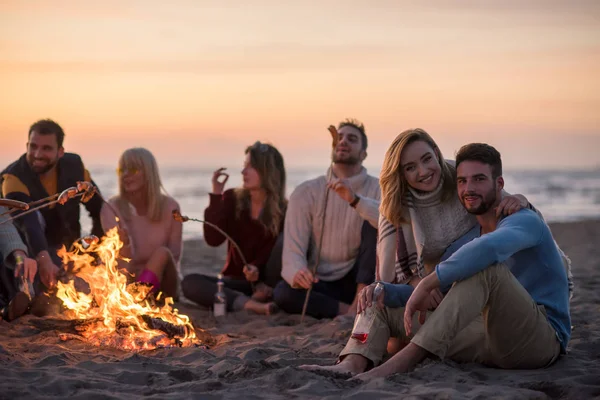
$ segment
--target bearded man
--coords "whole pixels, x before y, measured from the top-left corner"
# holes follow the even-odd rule
[[[494,147],[480,143],[472,143],[462,147],[456,155],[457,190],[460,201],[468,212],[476,216],[478,223],[473,229],[451,245],[433,273],[422,279],[413,292],[406,291],[407,285],[384,284],[386,288],[374,299],[375,315],[367,340],[363,343],[351,338],[340,355],[340,362],[333,366],[311,365],[300,367],[309,370],[325,370],[357,374],[357,379],[366,380],[410,371],[426,357],[447,358],[457,362],[473,362],[504,369],[531,369],[548,367],[566,352],[571,332],[568,279],[561,255],[548,226],[537,213],[529,209],[523,209],[508,216],[497,217],[495,208],[501,203],[503,184],[501,155]],[[386,362],[382,363],[389,336],[409,339],[410,343]],[[429,295],[436,288],[447,294],[434,311],[430,310]]]
[[[378,225],[380,190],[378,178],[368,175],[362,164],[367,155],[367,138],[363,124],[356,120],[348,119],[339,123],[336,131],[332,129],[335,135],[332,151],[332,165],[326,174],[300,184],[290,197],[285,220],[282,262],[282,281],[274,288],[274,299],[279,308],[289,313],[301,313],[307,290],[313,285],[305,314],[318,318],[332,318],[340,314],[355,313],[357,295],[362,288],[374,281],[376,262],[376,229]],[[312,271],[316,264],[318,268],[315,275]]]
[[[65,153],[63,143],[65,134],[60,125],[49,119],[36,121],[29,129],[26,151],[19,159],[8,166],[1,174],[3,197],[28,203],[59,193],[70,187],[76,186],[78,181],[94,182],[78,154]],[[74,241],[81,237],[80,214],[80,199],[70,199],[63,205],[54,205],[24,216],[14,221],[29,249],[29,253],[35,257],[38,264],[39,280],[48,288],[53,287],[57,281],[58,266],[61,262],[56,251],[64,245],[69,248]],[[99,237],[103,235],[100,219],[100,211],[102,207],[102,200],[100,196],[95,196],[85,204],[93,223],[92,233]]]

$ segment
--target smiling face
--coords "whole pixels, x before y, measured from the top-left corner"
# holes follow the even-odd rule
[[[146,190],[146,179],[145,174],[141,166],[130,165],[126,164],[119,167],[118,172],[121,182],[122,189],[125,193],[130,194],[138,192],[142,190]]]
[[[417,140],[407,145],[402,151],[400,160],[401,168],[401,172],[409,186],[416,190],[423,192],[430,192],[436,189],[439,185],[441,174],[441,168],[437,154],[431,146],[422,140]]]
[[[56,166],[57,162],[64,154],[64,148],[58,145],[56,134],[41,134],[36,131],[31,131],[27,145],[26,160],[31,169],[37,174],[44,174]]]
[[[501,198],[501,192],[504,183],[502,177],[493,178],[492,169],[490,165],[477,161],[462,161],[457,168],[457,190],[460,201],[468,212],[475,215],[480,215],[484,214],[497,205],[497,200]]]
[[[354,165],[359,164],[366,158],[366,152],[363,148],[362,137],[361,132],[353,126],[345,125],[338,130],[338,137],[337,144],[332,151],[332,162],[339,164]]]
[[[247,190],[257,190],[261,188],[261,180],[260,176],[258,172],[252,165],[251,160],[251,155],[249,151],[245,156],[244,167],[241,172],[243,180],[243,188]]]

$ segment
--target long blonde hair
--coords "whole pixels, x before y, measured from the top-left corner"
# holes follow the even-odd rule
[[[287,200],[285,196],[286,186],[286,174],[283,157],[277,149],[271,145],[257,141],[253,145],[246,148],[245,154],[250,154],[250,164],[257,172],[260,177],[261,187],[266,193],[266,197],[265,204],[261,213],[259,220],[270,233],[275,237],[279,234],[284,219],[287,206]],[[250,209],[250,194],[248,190],[244,189],[235,189],[236,197],[237,201],[236,212],[238,219],[242,209]]]
[[[406,211],[407,207],[405,196],[408,190],[408,184],[404,178],[404,174],[401,168],[401,156],[404,149],[408,145],[416,141],[422,141],[428,144],[433,150],[437,158],[441,168],[441,179],[443,179],[442,196],[442,202],[454,196],[456,191],[455,174],[455,169],[446,162],[439,148],[433,139],[427,132],[419,128],[407,130],[398,135],[394,140],[386,152],[380,175],[381,196],[380,213],[391,223],[397,227],[404,223],[409,223]]]
[[[124,151],[120,157],[118,164],[120,172],[129,169],[135,169],[144,174],[145,182],[146,196],[148,200],[148,212],[147,214],[151,221],[159,221],[161,218],[166,197],[161,191],[162,185],[156,160],[150,151],[144,148],[131,148]],[[121,177],[119,180],[119,196],[117,200],[117,204],[122,216],[127,220],[131,217],[131,211],[127,196],[122,183]]]

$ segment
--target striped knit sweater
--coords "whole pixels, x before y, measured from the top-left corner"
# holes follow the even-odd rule
[[[406,194],[405,200],[408,206],[409,223],[396,227],[389,222],[384,216],[380,216],[378,227],[377,260],[378,261],[376,278],[385,282],[408,283],[413,276],[425,277],[431,271],[429,268],[443,252],[441,247],[446,247],[466,233],[477,223],[475,216],[468,214],[457,195],[443,203],[439,202],[441,183],[438,189],[430,194],[420,196],[412,190]],[[568,277],[569,295],[573,297],[574,287],[573,275],[571,268],[571,261],[556,243]],[[534,211],[544,220],[543,215],[530,203],[528,207]],[[446,160],[453,168],[455,164],[453,160]],[[503,195],[510,194],[503,190]]]
[[[290,197],[284,225],[284,240],[282,260],[282,276],[291,286],[296,272],[306,267],[311,269],[317,261],[316,249],[318,245],[318,240],[323,234],[323,239],[317,271],[318,279],[325,281],[336,281],[345,276],[353,267],[360,245],[362,223],[366,220],[376,228],[378,223],[380,191],[378,179],[369,175],[363,167],[360,173],[348,179],[353,191],[361,198],[355,209],[335,193],[327,190],[327,177],[323,176],[304,182],[296,188]],[[323,211],[326,196],[328,196],[327,208],[323,216]],[[323,218],[325,218],[322,233],[321,229]]]

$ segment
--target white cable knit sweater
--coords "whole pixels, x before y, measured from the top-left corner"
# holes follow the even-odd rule
[[[379,214],[380,187],[378,179],[369,175],[364,167],[359,174],[348,179],[353,191],[361,198],[355,209],[333,191],[329,191],[325,216],[323,210],[327,188],[327,180],[326,175],[304,182],[295,189],[289,200],[284,227],[284,239],[282,261],[282,276],[291,286],[296,272],[305,267],[312,268],[317,260],[316,250],[321,233],[321,220],[325,217],[323,240],[317,274],[319,279],[325,281],[336,281],[345,276],[353,267],[360,245],[362,223],[366,220],[377,229]]]

